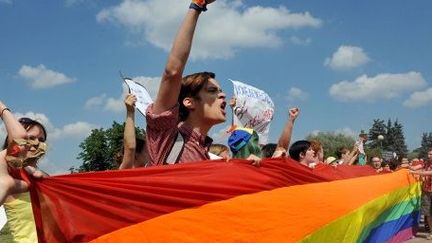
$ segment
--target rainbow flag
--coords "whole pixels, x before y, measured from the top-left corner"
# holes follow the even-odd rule
[[[399,242],[407,239],[413,235],[419,214],[420,185],[406,170],[377,175],[369,166],[351,166],[307,168],[289,159],[274,159],[264,161],[261,167],[256,168],[243,161],[222,162],[218,160],[142,169],[58,176],[32,182],[32,196],[39,240],[44,242],[240,242]]]

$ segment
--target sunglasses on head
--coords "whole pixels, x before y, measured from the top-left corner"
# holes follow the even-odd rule
[[[30,124],[35,123],[35,124],[38,123],[38,122],[32,119],[25,117],[21,118],[18,120],[20,123]]]
[[[43,142],[44,142],[47,136],[46,130],[45,128],[39,121],[31,119],[32,118],[25,117],[23,117],[19,119],[18,120],[19,123],[32,126],[37,125],[41,127],[45,136],[45,138]]]

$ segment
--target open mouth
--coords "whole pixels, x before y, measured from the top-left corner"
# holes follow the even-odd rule
[[[221,109],[225,110],[226,104],[228,104],[224,101],[221,105],[221,107],[220,105]]]
[[[227,104],[225,101],[223,102],[222,103],[220,106],[222,112],[225,117],[226,114],[226,110],[225,112],[226,104]]]

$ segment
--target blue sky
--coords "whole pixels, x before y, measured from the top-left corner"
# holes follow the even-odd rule
[[[374,119],[397,119],[404,125],[407,145],[411,149],[419,147],[422,133],[431,131],[432,105],[432,2],[427,0],[411,1],[280,1],[274,0],[258,1],[218,0],[201,16],[191,57],[186,72],[213,71],[229,97],[232,93],[232,85],[227,79],[240,80],[264,90],[272,97],[276,108],[274,120],[270,129],[270,141],[276,140],[287,118],[288,107],[299,106],[301,113],[294,130],[294,139],[300,139],[315,131],[333,131],[355,135],[362,129],[369,129]],[[41,163],[42,168],[54,174],[64,172],[71,166],[78,166],[82,163],[76,159],[79,151],[78,145],[94,128],[109,127],[113,121],[123,122],[125,115],[123,102],[124,88],[118,74],[119,70],[145,84],[153,94],[157,89],[160,75],[164,66],[172,39],[188,5],[187,0],[126,0],[122,1],[78,0],[53,1],[45,2],[25,0],[0,0],[0,99],[12,108],[17,116],[33,116],[46,124],[49,131],[49,152]],[[228,123],[214,128],[210,133],[216,140],[225,140],[222,132]],[[144,127],[143,117],[137,117],[138,126]],[[0,137],[4,137],[4,128],[0,128]]]

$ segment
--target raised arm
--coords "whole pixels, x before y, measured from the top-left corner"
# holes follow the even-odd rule
[[[13,115],[10,109],[1,101],[0,102],[0,116],[4,123],[8,136],[8,141],[6,142],[10,143],[13,139],[18,138],[26,138],[27,134],[26,130],[24,128],[16,119]]]
[[[358,146],[358,144],[354,144],[353,148],[348,155],[344,162],[344,164],[349,165],[353,165],[357,158],[359,153]]]
[[[294,123],[298,116],[300,111],[299,108],[292,108],[290,109],[289,110],[289,116],[288,120],[280,137],[275,151],[272,157],[278,157],[283,156],[284,152],[286,155],[286,151],[287,151],[290,144],[292,134],[293,126],[294,128]]]
[[[412,174],[415,174],[423,176],[430,176],[432,175],[432,171],[420,171],[410,170],[411,175]]]
[[[424,168],[425,167],[421,164],[417,164],[419,165],[411,166],[410,165],[409,169],[414,171],[419,170]]]
[[[137,99],[135,95],[128,94],[124,100],[126,108],[126,117],[124,133],[123,142],[123,157],[122,162],[119,167],[119,169],[123,169],[134,168],[135,153],[136,147],[135,121],[135,104]]]
[[[170,52],[167,63],[163,72],[158,94],[153,105],[153,110],[154,114],[159,114],[170,109],[177,104],[178,98],[180,92],[181,86],[182,75],[190,53],[194,34],[198,18],[202,10],[205,9],[206,4],[213,2],[214,0],[209,1],[199,0],[193,0],[191,7],[188,11],[186,16],[177,34]]]

